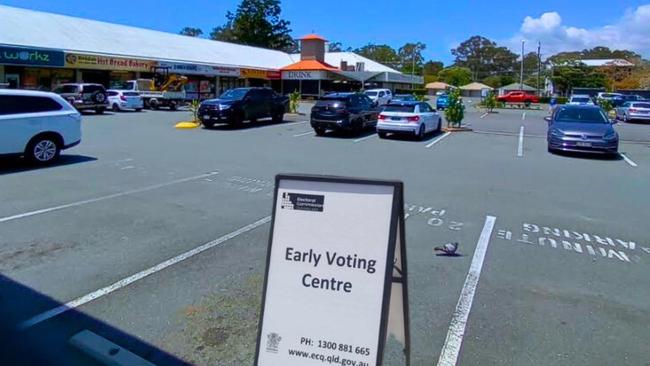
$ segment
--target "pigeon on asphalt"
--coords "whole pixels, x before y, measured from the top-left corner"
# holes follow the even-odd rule
[[[453,256],[457,255],[456,250],[457,252],[458,246],[459,245],[456,241],[452,243],[447,243],[440,247],[436,247],[435,246],[434,251],[438,251],[443,253],[444,254],[442,255]]]

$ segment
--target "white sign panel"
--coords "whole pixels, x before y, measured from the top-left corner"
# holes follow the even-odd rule
[[[282,71],[282,79],[289,80],[322,80],[327,79],[327,73],[324,71]]]
[[[189,75],[223,76],[240,77],[240,70],[237,68],[224,67],[198,64],[174,63],[164,62],[160,62],[159,66],[165,67],[169,67],[171,72]]]
[[[268,257],[264,302],[258,344],[256,366],[304,366],[329,364],[365,366],[376,366],[381,360],[386,331],[397,225],[400,207],[397,201],[398,183],[392,182],[357,181],[345,179],[310,177],[288,177],[278,176],[273,226]]]

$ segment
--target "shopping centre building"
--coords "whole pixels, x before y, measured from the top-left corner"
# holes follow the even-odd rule
[[[317,96],[332,91],[344,91],[368,88],[410,89],[423,83],[422,77],[408,75],[351,52],[326,52],[326,39],[314,34],[301,38],[301,54],[289,54],[284,52],[162,32],[139,28],[5,6],[0,7],[0,84],[10,88],[50,90],[63,83],[74,82],[100,83],[110,87],[124,81],[141,78],[152,78],[154,67],[165,67],[173,73],[186,75],[189,81],[185,86],[189,99],[208,98],[227,89],[242,86],[269,86],[285,94],[298,89],[304,96]]]

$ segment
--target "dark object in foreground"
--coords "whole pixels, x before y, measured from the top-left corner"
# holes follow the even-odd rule
[[[434,251],[438,252],[442,252],[441,253],[437,255],[450,256],[460,256],[456,252],[458,248],[459,244],[456,242],[452,242],[454,243],[447,243],[440,247],[436,247],[435,246]]]

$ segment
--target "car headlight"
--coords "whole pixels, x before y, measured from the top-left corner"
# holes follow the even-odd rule
[[[552,129],[550,132],[550,133],[552,137],[560,138],[564,137],[564,135],[562,131],[556,129]]]
[[[617,133],[614,131],[610,131],[605,134],[603,138],[606,140],[613,140],[617,138]]]
[[[228,105],[220,104],[219,107],[220,110],[225,110],[231,108],[231,105]]]

